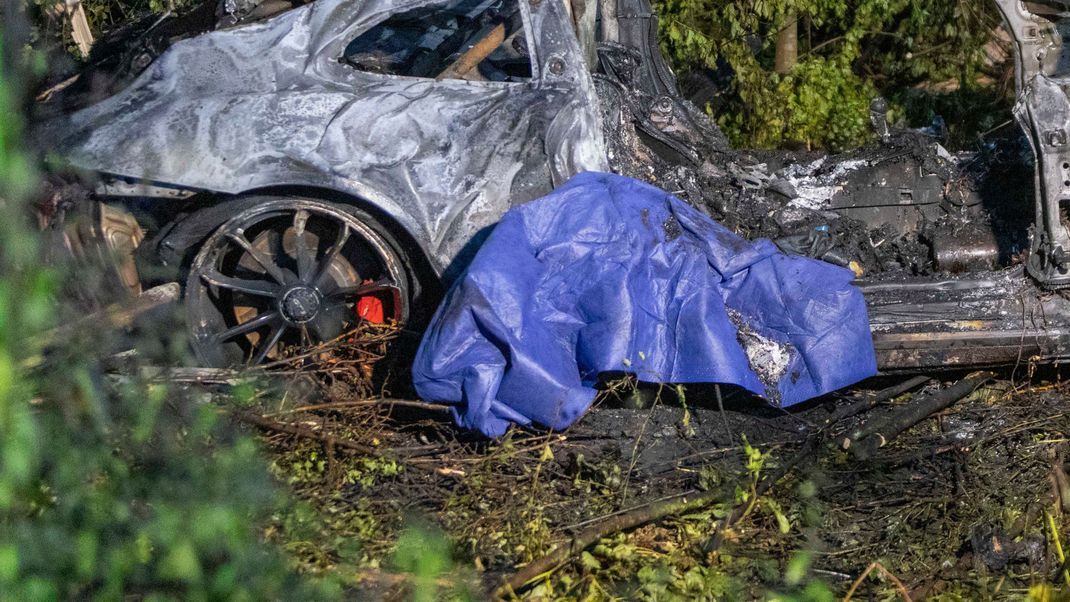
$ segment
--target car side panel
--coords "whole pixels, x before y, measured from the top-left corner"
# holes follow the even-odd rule
[[[557,3],[547,0],[534,9],[521,2],[531,33],[536,76],[531,83],[476,82],[385,76],[360,72],[336,60],[349,39],[389,14],[429,3],[411,2],[321,0],[262,23],[207,34],[177,43],[123,92],[49,125],[46,136],[77,166],[112,175],[189,188],[234,193],[268,186],[307,185],[331,188],[365,198],[395,218],[421,244],[440,272],[444,272],[477,234],[493,224],[511,204],[536,198],[576,172],[607,169],[595,95],[574,37]]]

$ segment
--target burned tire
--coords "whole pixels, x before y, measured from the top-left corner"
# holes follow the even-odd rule
[[[204,242],[191,263],[187,280],[185,300],[188,327],[194,353],[203,365],[217,367],[260,364],[334,339],[363,321],[404,323],[410,317],[410,277],[393,238],[370,216],[352,207],[312,200],[266,197],[247,208],[215,230]]]

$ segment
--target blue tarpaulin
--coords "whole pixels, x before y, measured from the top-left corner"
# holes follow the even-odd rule
[[[783,255],[769,240],[746,241],[678,198],[645,183],[610,174],[584,172],[546,197],[510,210],[490,234],[461,278],[451,287],[424,336],[413,367],[414,384],[422,400],[453,405],[458,423],[493,437],[502,435],[512,422],[563,429],[579,418],[593,401],[599,373],[624,371],[648,382],[735,384],[784,407],[842,388],[876,373],[876,361],[864,302],[849,270],[808,258]]]

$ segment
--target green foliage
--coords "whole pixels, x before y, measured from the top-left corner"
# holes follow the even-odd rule
[[[442,533],[422,527],[413,527],[406,530],[399,539],[395,553],[394,560],[397,569],[412,576],[413,591],[411,597],[412,602],[431,602],[437,598],[439,587],[436,580],[449,572],[452,564],[450,545]]]
[[[1055,588],[1048,584],[1039,584],[1031,587],[1028,592],[1027,600],[1030,602],[1067,602],[1070,598],[1070,591],[1066,591],[1060,592]]]
[[[977,89],[977,77],[984,58],[982,48],[998,21],[994,6],[962,0],[822,0],[812,1],[792,0],[661,0],[655,4],[661,18],[663,49],[680,71],[717,67],[719,63],[728,65],[734,73],[731,92],[718,110],[718,121],[737,146],[765,148],[795,146],[840,150],[862,144],[870,138],[869,105],[873,97],[882,93],[896,102],[895,115],[903,116],[907,111],[908,90],[921,83],[957,80],[960,91],[968,93]],[[773,71],[777,33],[792,18],[799,19],[799,62],[785,74]],[[999,90],[989,90],[988,113],[998,112]]]
[[[258,526],[267,520],[278,499],[265,465],[253,441],[228,430],[215,407],[188,391],[145,380],[108,378],[100,368],[98,352],[109,348],[103,332],[69,340],[44,354],[47,329],[65,312],[59,297],[57,272],[39,267],[38,236],[30,221],[27,201],[37,176],[22,149],[11,72],[0,72],[0,110],[6,117],[0,125],[0,334],[0,591],[5,599],[40,600],[63,598],[118,599],[131,595],[148,599],[247,599],[320,598],[334,593],[325,587],[314,589],[289,571],[284,558],[262,542]]]
[[[813,559],[813,553],[805,551],[795,552],[789,561],[784,576],[785,584],[794,590],[789,593],[777,593],[769,596],[770,602],[831,602],[836,599],[829,587],[821,581],[809,576],[810,565]]]
[[[179,13],[196,5],[199,0],[81,0],[81,5],[94,38],[98,40],[110,33],[125,26],[131,25],[143,19],[170,13]],[[74,43],[69,19],[57,13],[56,6],[63,4],[54,0],[26,0],[27,10],[32,19],[31,37],[34,47],[40,49],[50,48],[63,49],[69,59],[79,62],[85,59]],[[59,57],[51,56],[53,60]]]
[[[177,12],[194,5],[196,0],[82,0],[81,4],[85,13],[91,29],[95,36],[99,36],[152,14],[162,14],[168,12]],[[53,0],[34,0],[34,4],[41,9],[55,3]]]

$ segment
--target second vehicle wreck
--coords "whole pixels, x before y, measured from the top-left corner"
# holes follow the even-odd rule
[[[1035,358],[1055,362],[1070,358],[1070,302],[1057,290],[1069,284],[1070,103],[1059,85],[1067,64],[1057,25],[1068,14],[1061,4],[997,0],[1018,47],[1019,118],[1037,155],[1036,200],[1006,182],[1007,174],[1027,173],[1028,165],[1006,168],[982,155],[953,157],[932,140],[909,133],[888,133],[878,101],[873,112],[881,141],[841,158],[732,150],[707,116],[679,97],[673,77],[656,47],[656,22],[645,0],[582,7],[573,21],[561,2],[493,0],[318,0],[295,8],[284,2],[209,3],[188,15],[148,21],[96,52],[97,66],[47,100],[44,110],[59,113],[40,127],[40,136],[77,166],[101,176],[95,200],[157,216],[139,250],[143,278],[184,278],[191,333],[197,355],[206,364],[258,363],[291,347],[329,339],[358,319],[411,319],[437,300],[440,285],[455,280],[489,230],[510,207],[544,195],[578,172],[610,170],[649,181],[686,199],[746,238],[769,237],[782,249],[851,267],[866,298],[879,366],[883,371],[1009,363]]]

